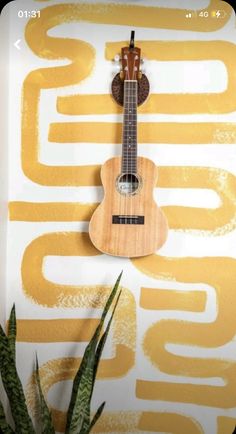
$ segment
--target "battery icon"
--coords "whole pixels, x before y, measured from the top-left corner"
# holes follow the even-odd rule
[[[211,15],[214,19],[214,17],[219,18],[224,18],[226,16],[226,12],[223,10],[215,10],[211,12]]]

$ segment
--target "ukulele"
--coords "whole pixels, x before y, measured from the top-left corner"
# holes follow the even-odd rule
[[[166,217],[153,199],[153,191],[157,181],[157,168],[153,161],[137,155],[137,109],[139,97],[138,92],[142,75],[140,68],[140,48],[134,47],[134,31],[131,31],[130,45],[122,48],[121,53],[122,70],[119,77],[122,82],[123,95],[122,102],[124,107],[122,153],[121,157],[112,158],[106,161],[101,170],[101,178],[104,189],[104,198],[93,214],[89,226],[89,232],[90,238],[95,247],[102,252],[111,255],[125,257],[138,257],[152,254],[163,245],[167,237],[168,227]]]

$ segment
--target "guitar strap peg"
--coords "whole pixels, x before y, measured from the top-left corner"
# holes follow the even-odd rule
[[[133,49],[134,47],[134,43],[135,31],[132,30],[131,32],[131,36],[130,40],[129,49]]]

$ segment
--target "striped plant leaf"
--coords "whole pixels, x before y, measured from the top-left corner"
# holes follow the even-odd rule
[[[107,326],[105,331],[102,336],[97,346],[93,366],[93,377],[92,384],[90,388],[89,408],[89,418],[85,421],[79,434],[89,434],[92,428],[97,421],[101,415],[102,412],[105,405],[105,402],[101,404],[101,405],[98,409],[91,423],[88,422],[90,422],[90,405],[95,382],[96,378],[97,371],[99,363],[102,353],[110,328],[115,311],[121,294],[121,290],[118,295],[117,299]]]
[[[35,373],[36,381],[38,389],[40,401],[41,414],[42,428],[42,434],[55,434],[55,431],[53,425],[51,413],[48,407],[42,391],[41,382],[40,383],[39,369],[37,355],[36,358],[36,368]]]
[[[98,366],[102,353],[110,328],[115,311],[121,294],[121,290],[118,295],[117,299],[107,326],[106,329],[98,343],[94,358],[93,359],[93,373],[92,384],[90,384],[90,387],[88,393],[89,393],[88,404],[88,416],[83,422],[82,427],[80,431],[76,431],[76,433],[83,434],[89,434],[92,428],[101,415],[102,412],[105,405],[105,402],[101,404],[101,405],[98,409],[91,423],[90,422],[90,405],[96,377]]]
[[[16,334],[16,318],[15,309],[15,305],[13,305],[10,315],[9,321],[8,324],[8,339],[9,345],[11,349],[14,360],[15,360],[15,352]]]
[[[103,402],[99,407],[94,416],[90,424],[88,433],[90,432],[93,426],[94,426],[101,415],[105,405],[105,402]]]
[[[84,413],[87,409],[87,385],[85,390],[83,383],[86,381],[86,375],[89,379],[88,372],[88,366],[90,365],[89,360],[91,359],[90,354],[95,353],[94,344],[95,338],[94,335],[92,339],[86,348],[85,352],[83,357],[78,371],[74,379],[73,384],[72,392],[69,406],[67,414],[67,418],[65,434],[71,434],[71,428],[73,417],[76,407],[79,409],[81,402],[83,414],[81,410],[80,421],[78,421],[76,426],[81,428],[84,421],[85,414]],[[87,415],[87,419],[90,417]]]
[[[12,344],[9,343],[9,340],[0,325],[0,371],[4,388],[7,394],[9,401],[14,422],[15,422],[15,429],[18,434],[35,434],[32,422],[27,410],[23,388],[17,372],[16,366],[14,357],[12,353]]]
[[[69,430],[69,434],[84,434],[88,432],[90,423],[90,393],[92,386],[93,371],[92,366],[92,356],[88,362],[88,366],[85,370],[83,375],[79,386],[78,393],[79,400],[76,400],[75,406]]]
[[[4,409],[2,404],[0,400],[0,433],[5,434],[10,434],[14,433],[13,429],[8,424],[6,420]]]
[[[120,291],[116,300],[115,306],[114,307],[110,318],[105,331],[102,336],[99,342],[96,350],[94,368],[94,372],[93,385],[94,385],[96,377],[98,366],[102,353],[104,346],[106,342],[111,325],[116,308],[121,294],[121,291]]]
[[[99,347],[99,340],[102,328],[107,314],[117,292],[122,274],[121,272],[113,288],[104,308],[100,321],[91,340],[87,346],[78,371],[74,379],[72,393],[67,415],[66,429],[65,434],[87,434],[90,430],[90,406],[92,395],[98,364],[102,350],[104,346],[106,338],[108,332],[103,335]],[[113,316],[117,304],[116,302],[112,315]],[[107,327],[110,327],[111,318]]]
[[[98,366],[101,356],[109,331],[114,314],[118,303],[121,292],[121,290],[118,296],[106,329],[97,345],[95,353],[91,353],[91,369],[89,369],[88,373],[85,373],[84,376],[85,381],[81,383],[81,390],[85,392],[87,400],[88,405],[87,412],[87,417],[83,418],[83,423],[80,431],[75,431],[81,434],[86,434],[90,432],[90,404],[94,387],[96,376]],[[96,419],[98,419],[101,413],[98,410],[96,414]],[[103,404],[102,411],[105,404]],[[80,410],[83,411],[83,409]]]

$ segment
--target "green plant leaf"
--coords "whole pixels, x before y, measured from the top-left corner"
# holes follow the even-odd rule
[[[17,372],[15,361],[14,357],[12,353],[12,346],[9,342],[8,338],[0,325],[0,369],[3,385],[5,390],[7,394],[10,405],[12,414],[15,424],[15,429],[18,434],[35,434],[32,422],[27,410],[23,388]]]
[[[53,425],[51,413],[48,407],[42,391],[41,382],[40,383],[39,369],[37,355],[36,356],[36,369],[35,371],[36,381],[39,393],[41,411],[42,429],[42,434],[55,434],[55,431]]]
[[[0,400],[0,433],[5,434],[14,434],[14,432],[13,430],[7,422],[5,415],[4,409],[2,404]]]
[[[76,398],[71,419],[70,425],[66,427],[66,434],[83,434],[88,431],[90,423],[90,409],[91,391],[93,384],[93,366],[95,354],[95,349],[90,347],[91,349],[89,356],[86,358],[87,364],[84,368],[77,390]]]
[[[89,432],[90,420],[90,406],[96,373],[101,351],[105,343],[101,345],[98,355],[96,352],[101,331],[107,314],[117,292],[122,274],[120,273],[103,310],[101,318],[92,338],[87,346],[79,368],[74,379],[72,393],[67,415],[66,429],[65,434],[85,434]]]
[[[102,336],[98,344],[97,349],[95,355],[93,371],[93,380],[90,392],[90,396],[89,405],[90,405],[91,400],[95,382],[96,378],[97,371],[102,352],[107,339],[110,328],[116,308],[121,294],[121,291],[120,291],[117,298],[110,318],[105,331]],[[87,434],[91,432],[92,427],[96,422],[100,416],[104,408],[105,404],[105,402],[104,401],[98,409],[90,425],[85,425],[84,430],[82,430],[80,434]]]
[[[90,432],[92,428],[95,424],[101,415],[105,406],[105,402],[103,402],[99,407],[92,420],[90,424],[88,433]]]
[[[14,361],[15,359],[15,352],[16,334],[17,331],[16,326],[16,318],[15,309],[15,305],[13,305],[10,315],[9,321],[8,324],[8,335],[7,333],[9,345],[11,349]]]
[[[94,384],[97,372],[98,366],[102,353],[104,346],[106,342],[113,318],[121,293],[121,291],[120,291],[116,300],[111,316],[107,325],[106,329],[101,338],[99,342],[96,350],[94,368],[94,373],[93,384]]]
[[[97,371],[98,366],[102,353],[105,344],[110,328],[116,308],[121,294],[121,291],[120,291],[117,298],[110,318],[105,331],[99,341],[97,347],[93,363],[93,374],[92,383],[90,386],[88,404],[88,414],[89,416],[83,420],[82,426],[80,431],[76,431],[76,433],[83,434],[89,434],[92,428],[92,427],[96,422],[100,416],[102,412],[105,405],[104,401],[98,409],[92,421],[92,423],[90,423],[90,404],[94,387]]]

